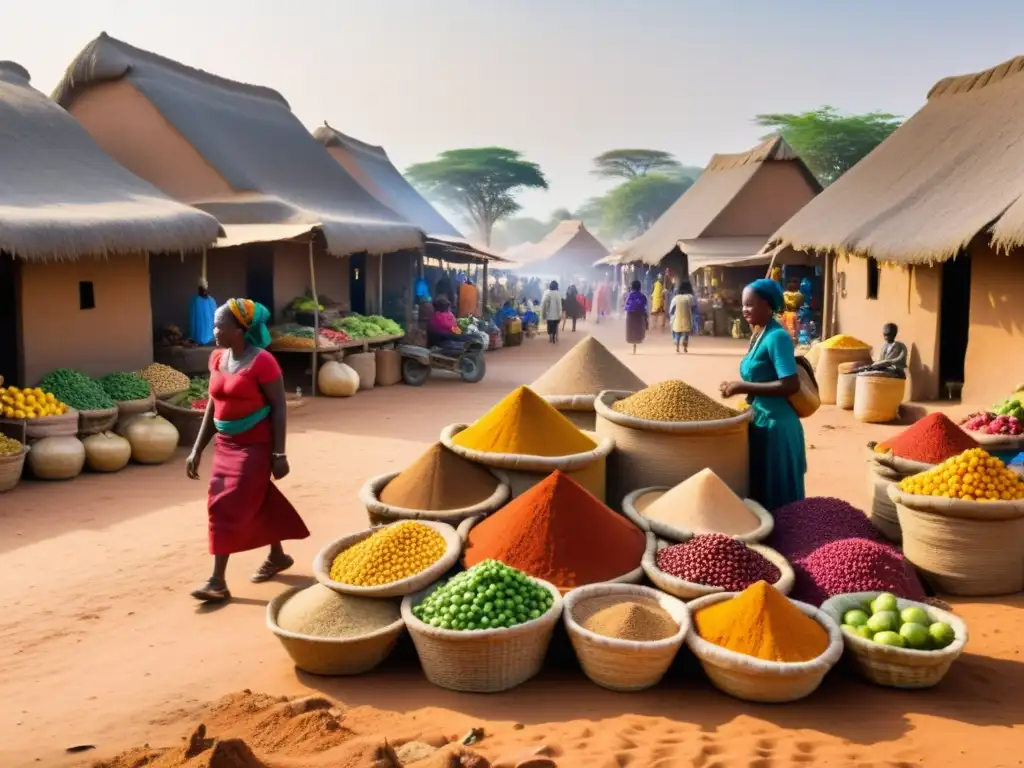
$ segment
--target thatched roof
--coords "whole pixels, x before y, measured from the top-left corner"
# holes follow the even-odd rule
[[[216,214],[233,242],[252,236],[251,232],[269,230],[268,224],[323,230],[328,251],[339,256],[361,251],[380,253],[421,247],[422,232],[371,196],[331,158],[294,115],[285,99],[273,89],[234,82],[187,66],[114,39],[104,33],[86,46],[70,65],[52,97],[67,109],[79,93],[97,83],[127,79],[230,185],[240,196],[236,199],[186,201]]]
[[[212,244],[221,230],[214,217],[173,200],[111,159],[71,116],[31,86],[29,72],[14,62],[0,62],[0,250],[25,259],[67,259],[79,256],[193,250]]]
[[[781,162],[794,163],[807,180],[812,190],[819,191],[820,185],[789,145],[780,137],[773,137],[744,153],[714,155],[695,183],[643,234],[616,250],[620,263],[639,261],[655,266],[682,241],[700,239],[727,206],[741,193],[767,163]],[[765,232],[764,242],[771,232]]]
[[[771,240],[805,250],[870,256],[882,261],[905,264],[941,262],[955,255],[980,233],[990,233],[993,246],[1004,251],[1024,244],[1024,56],[980,73],[943,79],[930,90],[927,104],[873,151],[779,229]]]
[[[596,261],[608,255],[608,249],[592,234],[586,228],[581,220],[563,220],[539,242],[528,249],[523,249],[521,262],[525,264],[528,270],[540,274],[563,274],[577,272],[587,272],[592,269]]]

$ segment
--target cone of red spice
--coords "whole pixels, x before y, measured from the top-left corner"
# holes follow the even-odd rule
[[[930,464],[938,464],[969,449],[978,448],[979,444],[962,429],[942,413],[936,412],[923,418],[893,438],[879,444],[878,449],[884,452],[891,451],[894,456],[912,461]]]
[[[492,558],[564,589],[618,578],[639,567],[645,548],[645,534],[626,518],[614,512],[562,471],[555,472],[470,530],[464,564],[468,567]]]

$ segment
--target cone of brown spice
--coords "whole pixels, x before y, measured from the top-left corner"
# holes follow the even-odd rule
[[[408,509],[442,511],[467,508],[485,501],[492,495],[499,484],[498,478],[485,468],[460,457],[447,449],[439,443],[435,443],[421,457],[391,480],[379,493],[379,500],[385,504]]]
[[[670,637],[678,631],[679,626],[668,612],[653,602],[625,601],[615,603],[594,613],[581,624],[584,628],[596,634],[616,639],[644,642],[658,641]]]

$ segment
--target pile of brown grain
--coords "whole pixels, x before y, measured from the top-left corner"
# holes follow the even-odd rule
[[[679,626],[669,613],[654,601],[648,600],[613,601],[610,605],[594,611],[582,621],[582,626],[593,633],[611,638],[643,642],[658,641],[672,636],[678,631]],[[581,613],[586,614],[588,606],[584,602]],[[594,597],[595,602],[603,599]]]
[[[439,443],[435,443],[416,461],[390,481],[379,494],[380,502],[394,506],[417,510],[446,511],[470,507],[485,501],[493,494],[499,483],[498,479],[485,468],[456,455]]]
[[[358,637],[384,628],[398,621],[400,614],[399,602],[392,600],[367,598],[340,594],[318,583],[294,594],[278,611],[277,620],[278,626],[287,631],[302,635],[330,638],[343,638]]]
[[[537,393],[546,396],[595,395],[604,390],[639,391],[647,385],[626,366],[607,348],[591,336],[587,336],[529,386]]]

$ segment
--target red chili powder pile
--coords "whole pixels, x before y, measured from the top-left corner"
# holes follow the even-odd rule
[[[942,413],[936,412],[923,418],[893,438],[879,444],[878,448],[884,451],[891,451],[895,456],[909,460],[931,464],[938,464],[969,449],[978,448],[979,444],[964,431]]]
[[[614,512],[563,472],[555,471],[544,480],[474,527],[468,537],[465,565],[470,567],[484,560],[494,559],[562,588],[568,588],[605,581],[621,576],[639,567],[645,548],[645,535],[626,518]]]

